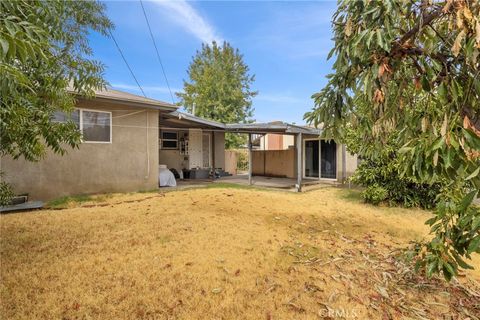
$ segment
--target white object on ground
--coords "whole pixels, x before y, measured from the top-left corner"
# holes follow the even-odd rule
[[[175,178],[173,174],[169,169],[163,168],[159,168],[159,186],[162,187],[167,186],[174,187],[176,186],[176,182]]]

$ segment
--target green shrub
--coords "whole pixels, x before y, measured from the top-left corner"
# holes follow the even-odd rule
[[[233,151],[235,151],[237,158],[237,171],[242,172],[248,171],[249,167],[249,163],[248,150],[246,149],[233,149]]]
[[[353,125],[347,131],[345,142],[349,151],[361,156],[362,160],[354,174],[350,179],[351,183],[367,188],[362,195],[366,202],[373,203],[374,196],[381,195],[377,187],[383,188],[386,192],[386,197],[380,202],[385,202],[392,206],[399,205],[406,207],[420,207],[426,209],[430,209],[434,208],[437,202],[437,197],[445,191],[443,189],[446,184],[437,182],[432,184],[420,183],[412,176],[402,175],[400,171],[404,166],[400,161],[397,153],[400,148],[397,138],[398,133],[393,132],[382,140],[382,147],[380,153],[378,147],[374,147],[374,141],[369,141],[367,137],[362,136]]]
[[[14,194],[12,186],[8,183],[4,181],[1,181],[0,184],[0,206],[10,205],[12,199],[14,196]],[[1,174],[0,177],[2,176]]]
[[[364,198],[366,202],[371,203],[375,205],[377,205],[385,201],[388,197],[388,192],[384,187],[377,185],[372,185],[368,187],[367,187],[365,191],[362,193],[362,197]]]
[[[398,168],[398,163],[396,159],[392,159],[384,162],[380,159],[366,159],[360,164],[356,172],[352,178],[352,182],[361,186],[368,187],[363,196],[366,202],[376,204],[373,195],[379,195],[379,187],[383,190],[382,194],[383,198],[380,202],[386,201],[391,205],[401,205],[407,207],[420,207],[428,209],[434,207],[436,196],[440,191],[440,185],[426,185],[417,183],[409,178],[401,177]]]
[[[427,209],[433,208],[436,203],[436,197],[441,191],[442,184],[438,183],[429,185],[418,183],[412,179],[407,177],[402,177],[399,172],[399,164],[395,157],[386,158],[364,159],[359,165],[355,173],[351,178],[352,183],[368,188],[362,194],[365,201],[369,203],[376,204],[383,202],[387,202],[391,205],[400,205],[406,207],[419,207]]]

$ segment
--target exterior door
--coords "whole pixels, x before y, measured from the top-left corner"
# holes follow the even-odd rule
[[[202,154],[203,146],[202,129],[189,129],[189,169],[198,168],[196,167],[202,168],[203,164],[203,156]]]
[[[319,178],[319,140],[304,140],[304,176],[307,178]]]
[[[320,177],[327,179],[336,179],[336,174],[337,170],[336,163],[336,143],[332,140],[329,141],[321,140],[321,148],[320,152],[321,164],[321,173]]]
[[[210,133],[204,133],[202,139],[202,152],[203,164],[203,168],[210,168],[211,166],[211,137]]]

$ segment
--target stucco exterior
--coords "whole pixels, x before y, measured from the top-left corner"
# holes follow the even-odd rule
[[[270,133],[260,137],[260,150],[286,150],[294,146],[294,142],[295,138],[294,135],[290,135],[274,134]]]
[[[126,105],[96,100],[81,100],[78,104],[78,108],[84,108],[112,112],[112,143],[82,143],[78,149],[71,149],[63,156],[58,155],[48,152],[44,158],[38,162],[29,162],[22,159],[14,160],[9,157],[2,157],[1,162],[1,170],[5,172],[5,180],[12,184],[16,193],[28,193],[32,200],[38,199],[46,200],[67,195],[135,191],[154,188],[158,186],[158,132],[159,110],[143,109]]]
[[[214,132],[214,160],[215,168],[220,168],[225,169],[225,133],[223,132]]]
[[[255,175],[266,176],[296,178],[295,167],[295,149],[291,148],[287,150],[272,150],[262,151],[260,150],[252,151],[252,174]]]

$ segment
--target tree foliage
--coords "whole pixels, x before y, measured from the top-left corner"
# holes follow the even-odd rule
[[[106,83],[102,78],[104,67],[101,63],[87,58],[92,54],[87,37],[91,30],[107,35],[112,25],[110,21],[105,15],[105,6],[97,1],[64,1],[19,0],[17,1],[0,1],[0,92],[1,96],[0,123],[1,155],[10,155],[16,158],[23,156],[26,160],[35,161],[41,158],[49,147],[53,152],[64,154],[66,145],[76,147],[80,142],[80,134],[73,122],[61,123],[52,122],[53,113],[58,110],[69,112],[73,110],[76,98],[66,90],[70,86],[75,93],[91,97],[96,89],[104,87]]]
[[[480,1],[474,0],[420,1],[416,0],[354,1],[339,1],[338,9],[333,17],[333,25],[335,45],[329,56],[335,55],[334,71],[324,89],[313,96],[316,107],[304,116],[307,120],[317,125],[324,122],[326,134],[333,134],[339,139],[345,138],[345,128],[349,125],[356,127],[366,144],[371,144],[376,152],[382,149],[385,139],[394,131],[398,132],[398,141],[403,147],[398,151],[402,174],[430,184],[446,179],[449,185],[441,195],[434,217],[427,222],[432,228],[433,240],[419,249],[418,267],[424,267],[428,275],[441,271],[448,280],[458,272],[458,268],[469,268],[464,260],[469,259],[471,254],[480,251],[480,213],[478,207],[471,205],[480,188]],[[357,108],[357,104],[371,106],[368,108]],[[466,180],[471,189],[464,188]]]
[[[359,164],[353,175],[350,179],[351,183],[365,187],[362,196],[366,202],[374,204],[385,203],[389,205],[399,205],[405,207],[420,207],[426,209],[431,209],[437,204],[437,197],[445,183],[439,182],[431,184],[419,182],[415,177],[405,176],[401,176],[401,171],[402,165],[398,158],[398,148],[397,139],[398,133],[392,133],[384,144],[382,149],[376,152],[371,145],[365,145],[362,135],[357,132],[358,128],[348,127],[345,139],[345,143],[349,151],[358,154],[362,148],[363,155]]]
[[[203,44],[201,51],[197,51],[188,69],[189,81],[184,81],[184,91],[175,94],[180,98],[179,104],[184,106],[188,112],[192,113],[195,108],[195,115],[223,123],[247,123],[253,115],[252,98],[258,94],[250,88],[256,78],[249,74],[249,69],[238,49],[234,49],[229,43],[225,42],[220,46],[214,41],[211,45]],[[226,143],[227,148],[238,147],[246,142],[242,136],[227,134]]]

